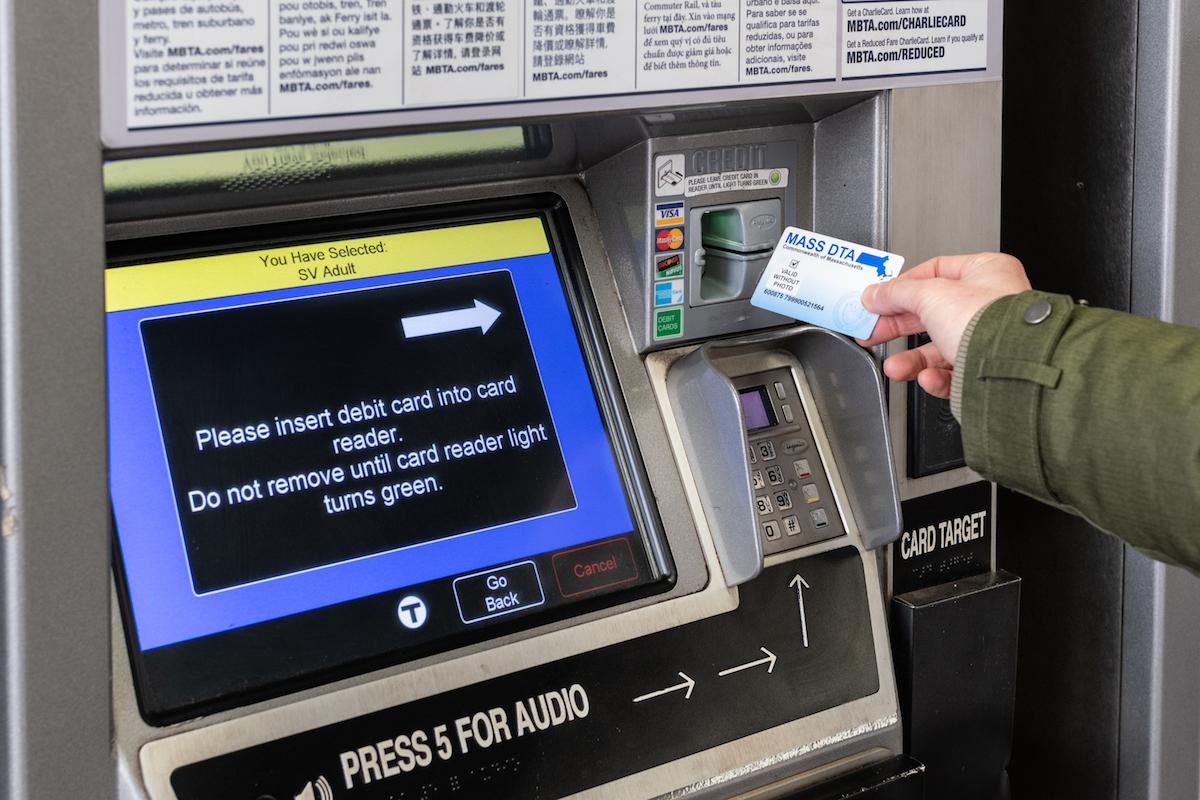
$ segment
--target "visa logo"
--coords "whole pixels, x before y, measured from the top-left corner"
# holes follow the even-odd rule
[[[684,221],[684,203],[680,202],[673,203],[657,204],[655,207],[655,227],[662,227],[670,225],[681,225]]]

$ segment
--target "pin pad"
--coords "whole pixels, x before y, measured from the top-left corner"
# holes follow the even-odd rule
[[[738,393],[749,445],[750,468],[758,530],[765,555],[845,535],[845,529],[834,501],[828,477],[821,460],[797,385],[789,368],[777,368],[732,379]]]

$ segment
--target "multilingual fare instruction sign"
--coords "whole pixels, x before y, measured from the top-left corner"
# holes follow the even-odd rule
[[[420,121],[419,109],[474,108],[453,118],[514,116],[532,112],[527,103],[574,101],[614,98],[602,108],[641,105],[638,94],[686,91],[703,93],[758,86],[750,96],[776,96],[801,92],[786,85],[808,83],[803,94],[896,84],[896,80],[951,75],[951,80],[999,74],[999,43],[989,40],[989,18],[998,31],[999,0],[104,0],[105,133],[110,146],[291,130],[284,120],[351,115],[330,127],[355,127],[381,123],[374,115],[403,114],[391,121]],[[244,123],[277,122],[250,132]],[[219,125],[225,130],[206,134],[199,126]]]

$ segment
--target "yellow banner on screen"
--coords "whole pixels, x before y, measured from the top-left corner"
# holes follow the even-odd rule
[[[333,282],[547,253],[550,248],[540,218],[527,218],[298,245],[283,245],[257,250],[108,269],[106,273],[106,311],[116,311]]]

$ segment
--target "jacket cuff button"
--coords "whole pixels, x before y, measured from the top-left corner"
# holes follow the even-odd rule
[[[1052,309],[1052,305],[1047,299],[1040,299],[1031,303],[1025,310],[1023,316],[1024,322],[1031,325],[1036,325],[1046,320],[1051,315]]]

